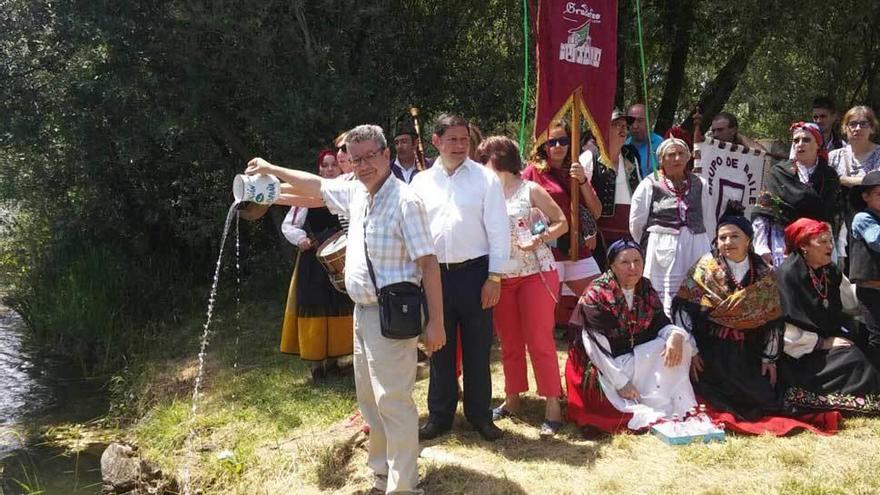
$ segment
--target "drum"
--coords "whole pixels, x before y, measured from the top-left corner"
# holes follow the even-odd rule
[[[345,231],[339,231],[327,239],[318,247],[316,256],[319,261],[324,267],[334,288],[340,292],[346,293],[344,278],[345,257],[347,238]]]

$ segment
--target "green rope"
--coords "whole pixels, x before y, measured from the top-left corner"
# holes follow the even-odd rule
[[[521,109],[521,115],[519,139],[519,145],[522,156],[526,156],[525,147],[525,135],[528,99],[529,77],[529,23],[528,0],[522,0],[523,10],[522,14],[523,20],[523,34],[524,38],[523,59],[523,83]]]
[[[657,161],[653,159],[652,140],[652,131],[650,127],[647,76],[647,71],[645,59],[643,39],[643,32],[641,20],[641,15],[640,0],[636,0],[637,26],[642,76],[643,93],[645,110],[645,123],[647,131],[648,160],[651,167],[656,174]]]

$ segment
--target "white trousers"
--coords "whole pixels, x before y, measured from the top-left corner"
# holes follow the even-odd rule
[[[417,460],[419,452],[418,429],[418,412],[412,397],[417,365],[417,338],[402,340],[387,339],[381,335],[378,306],[364,306],[357,304],[354,313],[354,370],[358,405],[365,422],[370,426],[368,458],[368,464],[375,476],[375,487],[389,494],[422,494],[421,490],[417,488],[418,480]]]

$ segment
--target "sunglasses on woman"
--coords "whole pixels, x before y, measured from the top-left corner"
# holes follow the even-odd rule
[[[570,137],[561,137],[559,138],[549,138],[546,142],[549,147],[566,146],[570,145]]]

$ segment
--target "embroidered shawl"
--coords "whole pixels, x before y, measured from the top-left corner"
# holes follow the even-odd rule
[[[752,282],[739,290],[734,284],[727,264],[720,255],[711,253],[705,255],[692,267],[677,293],[677,297],[700,307],[710,321],[722,327],[738,330],[760,329],[766,324],[782,316],[781,305],[776,282],[769,267],[759,256],[749,252],[750,268],[745,280]]]
[[[663,310],[663,306],[659,296],[648,279],[642,278],[635,287],[632,309],[628,307],[623,291],[612,271],[608,271],[598,278],[580,299],[572,323],[585,330],[603,335],[607,338],[611,346],[611,353],[615,356],[631,351],[633,346],[655,338],[661,328],[670,323]]]

